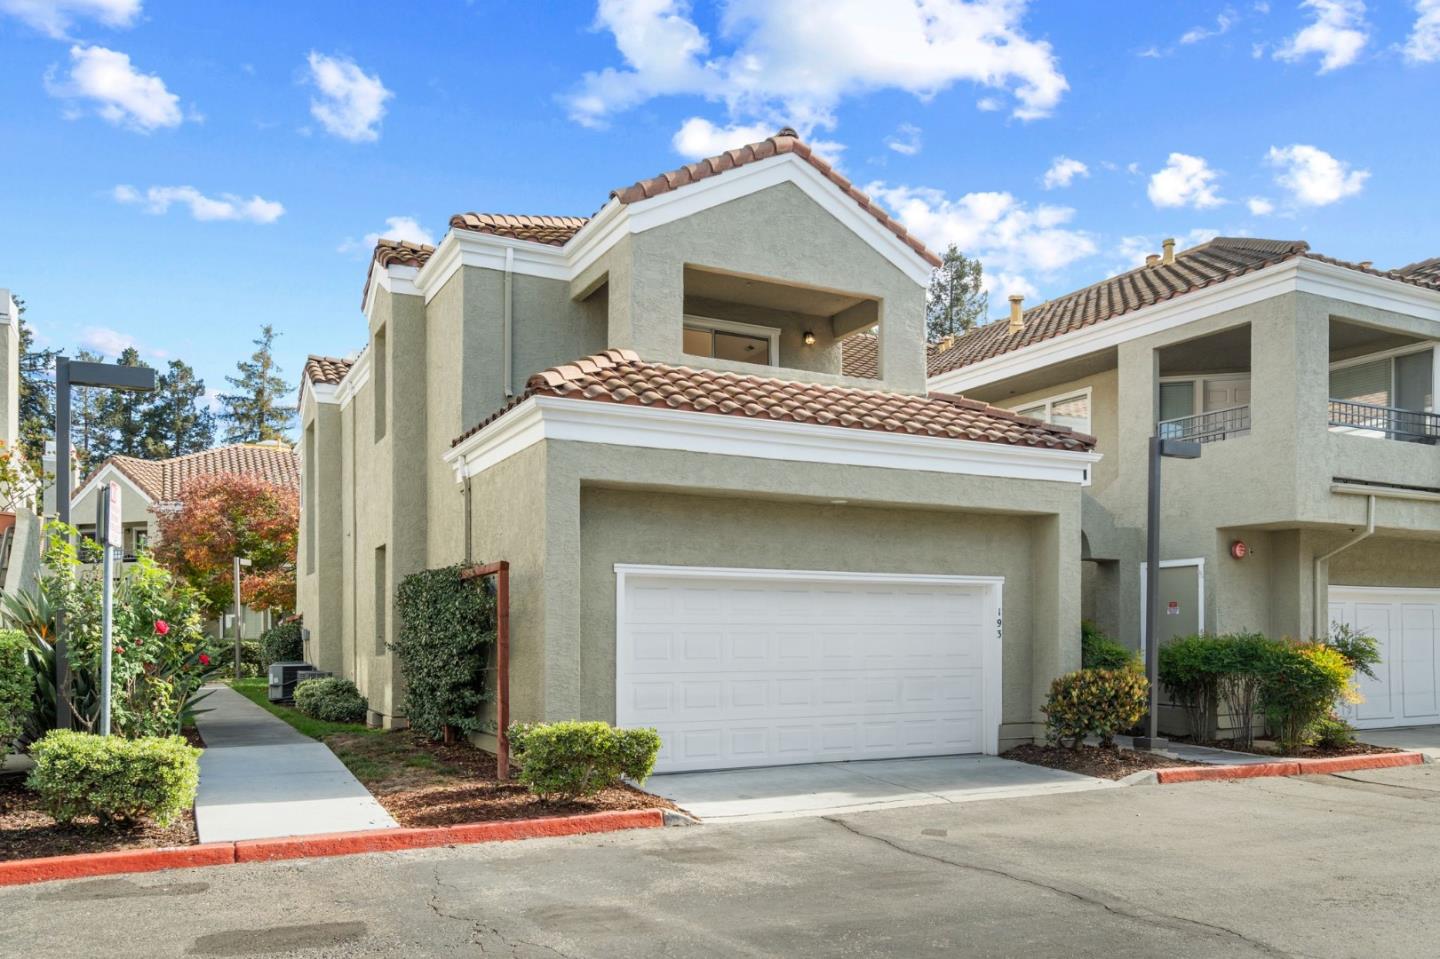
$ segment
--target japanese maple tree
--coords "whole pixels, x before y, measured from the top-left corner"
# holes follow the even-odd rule
[[[242,570],[241,599],[250,608],[288,610],[295,606],[296,565],[299,525],[299,498],[295,490],[241,474],[221,474],[195,478],[181,488],[178,507],[158,513],[159,543],[153,551],[157,561],[201,593],[208,614],[216,617],[229,609],[233,601],[232,563],[235,556],[248,557],[252,565]]]

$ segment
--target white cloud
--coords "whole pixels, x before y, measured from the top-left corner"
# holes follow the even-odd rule
[[[0,0],[0,13],[7,14],[56,39],[65,39],[72,24],[79,19],[91,19],[111,28],[125,28],[132,25],[141,12],[141,0]]]
[[[1056,157],[1043,177],[1041,182],[1046,190],[1069,187],[1076,177],[1089,177],[1089,169],[1085,163],[1062,155]]]
[[[143,194],[131,185],[117,185],[112,192],[113,199],[122,204],[143,204],[147,213],[158,215],[166,213],[173,204],[181,204],[188,207],[193,218],[199,221],[235,221],[267,224],[275,222],[285,212],[282,204],[255,196],[245,198],[232,194],[221,194],[216,197],[208,197],[192,186],[149,187]]]
[[[311,50],[308,56],[309,78],[320,94],[311,98],[311,114],[331,134],[353,142],[370,142],[379,139],[379,125],[386,112],[386,101],[393,97],[393,93],[384,86],[377,74],[366,74],[353,60],[340,56],[330,57]]]
[[[1069,87],[1049,42],[1031,39],[1023,28],[1025,0],[900,0],[882,5],[863,0],[832,0],[819,14],[813,0],[731,0],[723,6],[713,38],[692,20],[686,0],[599,0],[595,25],[612,34],[624,65],[585,74],[577,91],[565,98],[573,118],[584,125],[601,126],[612,115],[656,97],[694,94],[724,101],[732,119],[786,121],[797,127],[834,127],[834,110],[844,98],[877,89],[900,89],[924,100],[962,80],[1012,95],[1014,116],[1028,119],[1049,115]]]
[[[1032,296],[1037,289],[1028,278],[1029,274],[1050,275],[1097,251],[1091,234],[1068,226],[1076,211],[1070,208],[1043,204],[1030,207],[1008,192],[975,192],[952,199],[942,191],[929,188],[873,183],[865,188],[867,193],[886,206],[905,227],[933,249],[943,250],[953,243],[967,255],[980,258],[987,276],[986,289],[1002,293],[1021,292]]]
[[[1252,216],[1266,216],[1272,214],[1275,208],[1274,204],[1271,200],[1261,197],[1252,197],[1247,200],[1247,207]]]
[[[93,101],[95,112],[109,122],[142,132],[179,125],[183,119],[178,96],[169,92],[161,77],[139,73],[134,67],[128,55],[101,47],[76,45],[70,48],[71,67],[68,77],[62,81],[57,80],[55,66],[46,72],[46,86],[52,96],[69,100]]]
[[[1217,15],[1214,27],[1194,27],[1182,35],[1179,42],[1183,44],[1192,44],[1227,33],[1234,24],[1238,18],[1236,12],[1230,8],[1226,8]]]
[[[365,234],[362,240],[357,242],[349,238],[338,247],[338,252],[370,254],[382,238],[432,246],[436,244],[433,235],[420,224],[416,218],[408,216],[386,217],[384,230]]]
[[[1275,49],[1274,58],[1290,62],[1296,62],[1317,53],[1321,58],[1319,73],[1325,73],[1348,66],[1356,60],[1368,40],[1368,25],[1365,20],[1365,5],[1363,0],[1303,0],[1301,5],[1314,11],[1314,20]]]
[[[1416,0],[1414,6],[1418,16],[1404,46],[1404,55],[1406,60],[1412,63],[1429,63],[1440,59],[1440,0]]]
[[[80,345],[107,357],[117,356],[127,348],[139,346],[134,337],[106,327],[88,326],[82,330],[79,339]]]
[[[763,140],[776,132],[775,126],[764,122],[752,124],[737,124],[721,127],[702,117],[693,117],[685,120],[672,138],[672,146],[677,154],[693,160],[717,155],[727,150]]]
[[[1266,163],[1281,170],[1275,177],[1275,182],[1290,192],[1295,202],[1308,206],[1325,206],[1360,192],[1370,175],[1369,171],[1352,169],[1349,164],[1311,145],[1294,144],[1286,147],[1271,147],[1266,156]]]
[[[1218,196],[1218,172],[1210,168],[1205,158],[1175,152],[1169,154],[1167,165],[1150,177],[1147,193],[1153,204],[1158,207],[1189,207],[1200,209],[1218,206],[1226,202]]]
[[[906,156],[912,156],[918,154],[922,148],[922,130],[918,126],[908,123],[902,123],[897,129],[896,133],[885,140],[887,148]]]

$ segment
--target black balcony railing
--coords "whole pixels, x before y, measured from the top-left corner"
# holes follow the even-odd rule
[[[1249,405],[1242,405],[1159,422],[1159,435],[1163,438],[1183,439],[1203,443],[1215,442],[1248,433],[1251,427],[1251,411]]]
[[[1440,441],[1440,414],[1377,405],[1347,400],[1330,399],[1328,409],[1329,425],[1333,431],[1344,432],[1433,445]]]

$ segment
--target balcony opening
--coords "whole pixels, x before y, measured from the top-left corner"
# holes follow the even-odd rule
[[[1440,418],[1436,412],[1436,367],[1433,342],[1408,334],[1332,319],[1329,325],[1330,351],[1328,420],[1331,431],[1354,435],[1433,445],[1440,441]]]
[[[780,280],[735,274],[688,265],[684,269],[684,315],[681,320],[682,350],[687,356],[708,359],[728,368],[737,363],[760,367],[776,367],[871,378],[880,376],[877,341],[881,317],[880,300],[862,294],[786,284]]]
[[[1251,326],[1246,324],[1159,349],[1159,404],[1157,415],[1159,433],[1162,437],[1212,442],[1248,435],[1251,425]]]

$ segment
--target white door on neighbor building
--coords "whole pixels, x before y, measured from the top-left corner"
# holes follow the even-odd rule
[[[997,751],[1000,699],[1001,579],[679,567],[617,566],[617,725],[656,727],[663,741],[657,772]]]
[[[1329,591],[1329,610],[1331,622],[1342,623],[1378,640],[1383,662],[1373,670],[1378,678],[1358,677],[1358,687],[1365,701],[1347,710],[1347,717],[1357,728],[1440,724],[1440,610],[1440,590],[1330,586]]]

